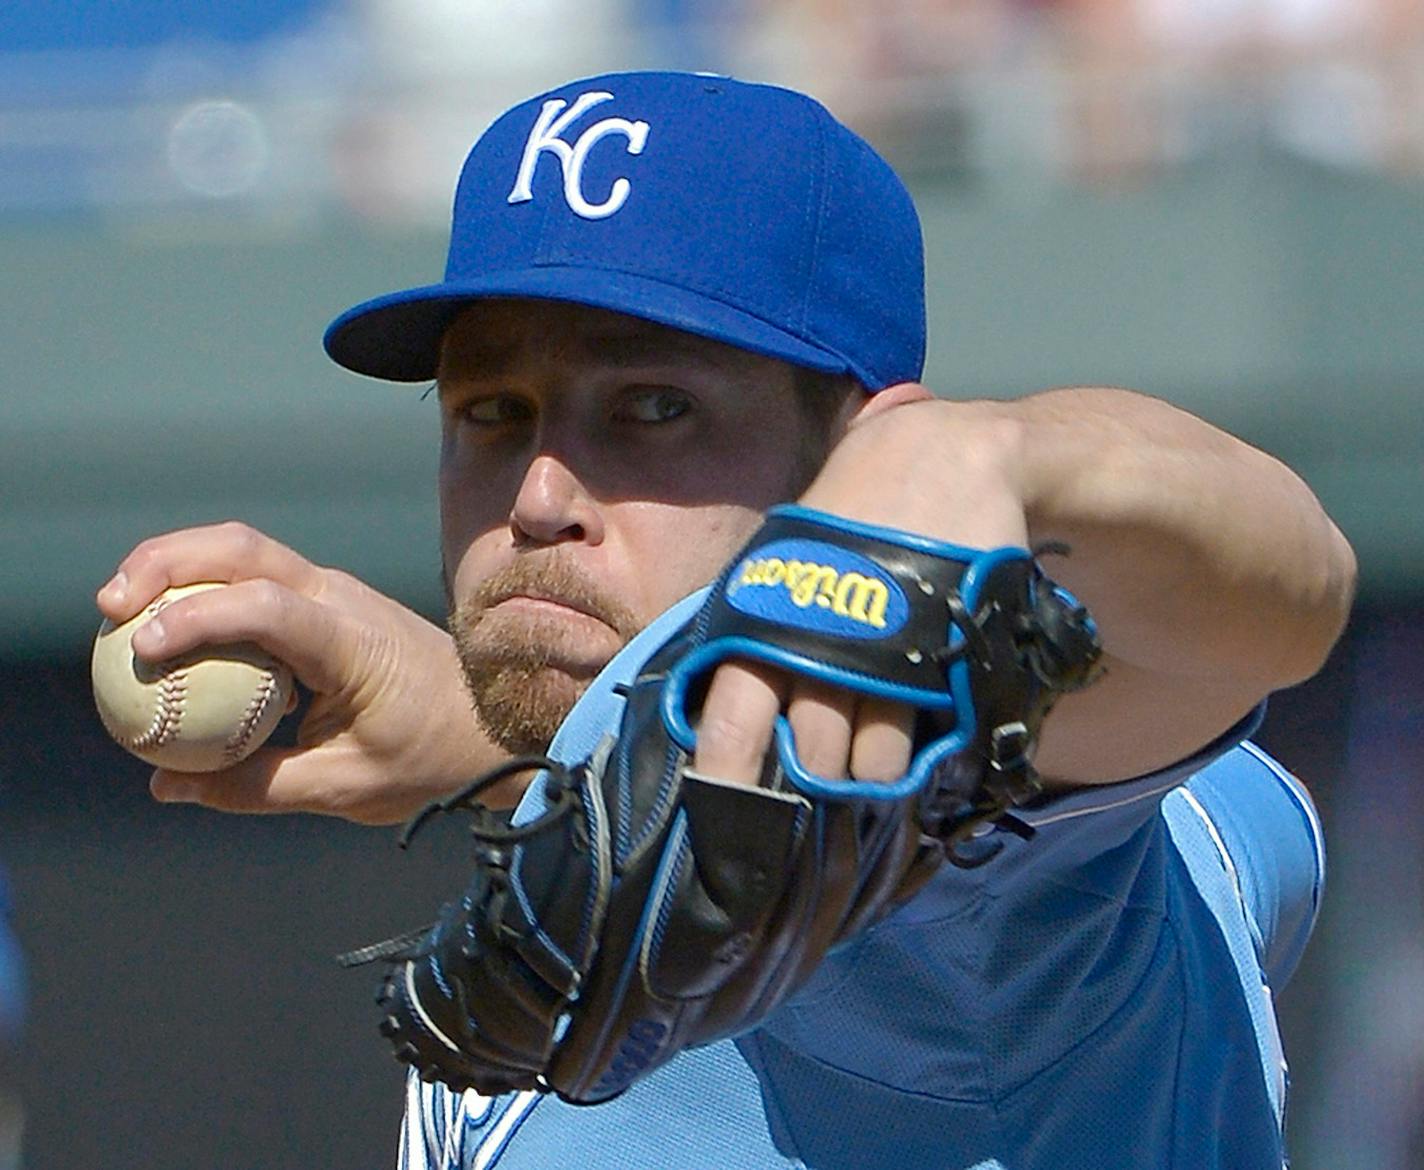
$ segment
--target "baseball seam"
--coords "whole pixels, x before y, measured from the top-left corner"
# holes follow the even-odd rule
[[[126,735],[112,726],[106,717],[103,721],[121,747],[133,751],[147,751],[164,746],[177,738],[180,733],[187,702],[189,674],[185,667],[174,667],[163,672],[158,681],[154,714],[148,727],[136,736]],[[262,671],[254,693],[233,734],[224,745],[221,758],[224,767],[239,762],[245,755],[249,744],[273,701],[280,699],[283,689],[274,671]],[[149,605],[146,616],[153,617],[172,602],[170,598],[161,597]]]
[[[148,728],[136,737],[118,736],[120,745],[132,750],[147,750],[167,744],[176,736],[180,728],[186,700],[187,680],[186,670],[177,669],[160,676],[154,714]],[[171,601],[165,597],[156,598],[147,608],[145,616],[151,618],[161,612]]]
[[[155,710],[152,722],[144,732],[123,745],[134,749],[145,750],[161,746],[169,742],[177,735],[181,725],[186,701],[188,677],[186,670],[179,669],[164,674],[159,681]]]
[[[224,746],[223,757],[224,765],[231,765],[244,757],[247,746],[272,702],[280,696],[282,690],[274,673],[269,671],[264,671],[258,684],[257,689],[233,735]]]

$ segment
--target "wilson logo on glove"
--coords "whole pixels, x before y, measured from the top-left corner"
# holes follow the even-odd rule
[[[727,582],[727,602],[742,613],[768,621],[841,637],[870,638],[890,636],[904,627],[910,607],[898,584],[872,560],[843,548],[816,541],[791,539],[770,542],[744,558]]]

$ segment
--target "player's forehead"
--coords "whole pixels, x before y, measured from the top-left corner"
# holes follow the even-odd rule
[[[494,299],[475,302],[462,311],[447,330],[442,341],[439,380],[495,376],[529,360],[553,360],[615,368],[678,365],[689,365],[736,378],[764,374],[772,368],[790,370],[784,363],[661,324],[609,310],[571,303],[530,299]]]

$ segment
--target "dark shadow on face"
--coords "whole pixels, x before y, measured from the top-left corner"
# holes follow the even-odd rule
[[[484,396],[504,387],[538,386],[546,398],[525,404],[524,409],[554,411],[565,407],[568,394],[603,393],[610,416],[591,415],[583,439],[601,441],[596,459],[561,446],[583,483],[603,501],[653,500],[674,505],[736,504],[761,509],[797,497],[824,460],[840,431],[826,422],[853,386],[828,375],[819,385],[835,400],[831,410],[807,407],[806,377],[814,372],[677,329],[612,311],[552,301],[490,298],[463,309],[445,336],[438,378],[443,401],[470,391]],[[668,441],[628,441],[634,432],[607,424],[621,396],[656,394],[660,389],[689,398],[694,413],[668,422]]]

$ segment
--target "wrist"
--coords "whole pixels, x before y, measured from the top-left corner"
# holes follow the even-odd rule
[[[1027,544],[1023,470],[1024,427],[1006,403],[931,401],[904,404],[858,419],[831,454],[821,472],[799,501],[808,507],[883,526],[912,531],[973,549]]]

